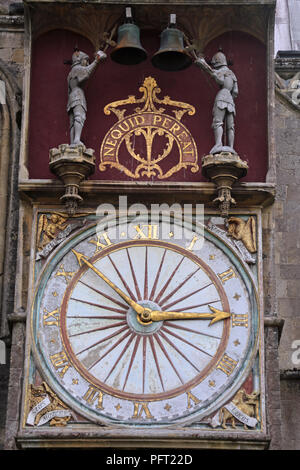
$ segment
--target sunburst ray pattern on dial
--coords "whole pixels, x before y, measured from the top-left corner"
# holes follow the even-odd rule
[[[133,224],[125,218],[119,218],[116,232],[106,226],[105,221],[87,226],[61,244],[41,269],[32,308],[32,336],[37,344],[34,354],[42,375],[53,390],[80,415],[97,422],[131,427],[150,426],[168,427],[177,423],[186,424],[196,422],[220,409],[245,381],[254,362],[259,330],[257,295],[254,279],[247,266],[215,235],[204,227],[204,234],[194,226],[176,219],[172,231],[165,221],[150,224],[143,219]],[[174,236],[177,226],[184,229],[184,236]],[[68,277],[60,276],[62,272],[70,273]]]
[[[219,321],[212,325],[209,319],[198,318],[157,321],[143,323],[134,308],[134,303],[155,312],[193,312],[197,314],[211,314],[212,308],[223,310],[228,309],[221,284],[213,273],[191,256],[167,243],[163,246],[153,243],[137,243],[124,244],[103,256],[96,257],[89,261],[85,260],[66,293],[62,313],[62,330],[65,346],[74,363],[80,367],[87,379],[103,389],[120,396],[146,397],[171,396],[179,392],[189,384],[198,383],[219,358],[218,350],[223,349],[226,338],[226,321]],[[110,286],[98,273],[109,274]],[[133,305],[129,305],[125,298],[131,299]],[[115,288],[121,290],[125,295],[121,296]]]

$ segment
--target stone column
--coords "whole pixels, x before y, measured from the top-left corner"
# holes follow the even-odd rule
[[[11,350],[10,371],[10,375],[8,387],[7,413],[6,420],[6,433],[4,445],[4,449],[8,450],[12,450],[16,449],[15,437],[17,436],[20,420],[20,416],[21,400],[23,380],[24,366],[26,313],[22,307],[16,312],[10,314],[8,318],[11,326]]]

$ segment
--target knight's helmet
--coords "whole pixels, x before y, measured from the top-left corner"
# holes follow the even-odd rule
[[[72,66],[81,64],[81,62],[83,59],[87,59],[89,62],[89,56],[85,53],[76,49],[75,50],[72,56]]]
[[[214,68],[216,68],[222,66],[227,66],[227,62],[226,57],[223,53],[219,51],[212,57],[211,63]]]

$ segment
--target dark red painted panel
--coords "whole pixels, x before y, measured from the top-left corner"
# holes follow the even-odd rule
[[[238,32],[231,32],[223,35],[210,43],[206,50],[207,54],[210,58],[221,45],[224,53],[234,62],[231,68],[237,76],[239,89],[239,95],[235,101],[236,105],[236,132],[235,149],[243,160],[247,160],[249,165],[249,169],[247,177],[243,178],[243,181],[251,181],[264,182],[267,169],[267,154],[268,150],[267,127],[267,87],[266,48],[260,41],[249,35]]]
[[[101,173],[98,168],[100,147],[104,137],[117,120],[115,115],[106,116],[103,112],[105,105],[116,100],[126,99],[130,95],[141,96],[139,89],[146,77],[153,76],[161,90],[160,99],[167,95],[172,99],[192,104],[197,109],[194,116],[183,115],[181,123],[188,128],[197,144],[199,164],[202,156],[208,153],[214,142],[211,126],[213,101],[217,90],[216,84],[198,68],[193,65],[184,71],[176,72],[164,72],[154,68],[151,63],[151,56],[159,49],[159,32],[141,32],[141,40],[148,53],[148,59],[140,64],[133,66],[121,66],[108,59],[100,65],[93,77],[89,81],[86,88],[88,112],[82,138],[87,147],[95,148],[97,167],[93,179],[131,180],[115,168]],[[31,178],[54,178],[48,167],[49,149],[63,143],[69,143],[69,123],[66,111],[67,95],[67,77],[70,66],[63,63],[65,59],[70,59],[75,45],[92,56],[94,51],[88,40],[72,32],[55,30],[45,34],[36,40],[33,48],[32,63],[29,139],[29,172]],[[267,168],[267,121],[266,88],[266,57],[264,45],[251,36],[240,32],[231,32],[223,35],[208,45],[205,52],[209,60],[221,45],[223,50],[234,62],[232,68],[238,79],[239,95],[236,101],[237,112],[235,149],[243,159],[248,160],[250,168],[244,181],[264,181]],[[205,181],[200,172],[194,173],[187,169],[174,174],[169,180],[174,181]],[[125,165],[133,168],[133,161],[123,145],[119,156]],[[162,164],[164,171],[175,164],[178,157],[175,150]],[[156,149],[158,153],[163,145],[162,141],[157,139]]]

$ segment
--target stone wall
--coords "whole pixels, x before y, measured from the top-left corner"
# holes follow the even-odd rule
[[[9,375],[9,363],[8,359],[9,355],[7,350],[6,357],[6,364],[0,364],[0,450],[3,449],[4,438],[5,430],[6,410],[7,404],[7,395]]]
[[[275,267],[277,280],[278,310],[280,317],[286,319],[280,345],[280,368],[284,370],[294,369],[295,365],[292,360],[292,343],[296,340],[300,340],[300,312],[299,308],[300,302],[300,193],[299,189],[300,179],[300,112],[279,97],[276,106],[276,141],[277,157],[277,195],[275,207],[276,213],[275,235],[276,243]]]
[[[6,345],[6,351],[5,358],[1,356],[0,369],[0,449],[3,448],[10,366],[10,348],[11,340],[8,325],[6,320],[8,315],[14,310],[14,296],[16,249],[18,237],[18,193],[17,189],[18,177],[18,162],[20,143],[21,114],[24,61],[24,18],[22,12],[22,4],[16,4],[7,0],[2,0],[0,7],[0,83],[1,87],[0,94],[0,334],[1,346]]]
[[[299,189],[300,181],[300,109],[291,103],[278,92],[276,106],[276,128],[277,196],[275,206],[276,221],[275,226],[275,267],[277,282],[277,294],[278,316],[285,320],[279,348],[280,357],[281,385],[282,448],[300,450],[300,425],[299,421],[300,409],[300,262],[300,193]]]
[[[300,450],[300,423],[299,419],[300,409],[300,381],[299,374],[293,376],[290,374],[286,373],[281,375],[281,405],[282,413],[281,411],[282,421],[282,449],[287,450]]]

